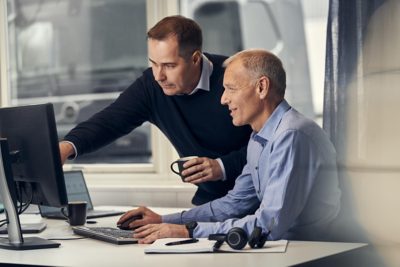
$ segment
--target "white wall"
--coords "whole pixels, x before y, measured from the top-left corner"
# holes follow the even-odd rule
[[[191,200],[195,191],[195,187],[183,187],[163,185],[157,186],[150,186],[147,185],[143,186],[121,187],[104,187],[98,186],[89,188],[92,199],[95,205],[111,205],[134,206],[170,207],[177,207],[188,208],[192,207]]]
[[[363,53],[359,60],[358,68],[354,77],[354,82],[350,87],[350,102],[347,107],[348,111],[347,152],[346,168],[341,172],[345,177],[345,186],[350,195],[350,200],[348,204],[353,206],[353,213],[348,215],[358,221],[372,243],[386,246],[386,251],[381,251],[384,261],[390,266],[399,264],[400,260],[398,253],[387,249],[393,243],[400,244],[400,158],[399,154],[400,148],[400,86],[400,1],[393,0],[386,2],[373,16],[369,24],[365,39]]]

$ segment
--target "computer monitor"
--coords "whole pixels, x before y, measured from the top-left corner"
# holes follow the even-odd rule
[[[58,243],[35,237],[23,238],[20,232],[20,225],[17,211],[17,201],[22,205],[36,204],[57,207],[65,206],[68,201],[60,156],[54,112],[52,104],[35,105],[4,108],[0,108],[0,144],[1,148],[0,171],[1,189],[0,196],[2,196],[9,224],[8,229],[9,240],[0,240],[0,248],[24,250],[29,249],[45,248],[58,246]]]

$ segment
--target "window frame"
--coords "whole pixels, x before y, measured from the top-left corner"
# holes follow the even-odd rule
[[[153,158],[153,163],[136,164],[64,164],[64,170],[81,169],[91,177],[96,176],[96,179],[91,179],[93,184],[101,185],[108,184],[125,186],[126,185],[133,185],[139,183],[159,183],[160,181],[170,183],[177,183],[182,184],[181,181],[174,176],[169,167],[170,163],[178,157],[177,153],[165,136],[153,125],[151,125],[151,143]],[[2,1],[0,5],[0,103],[1,107],[9,106],[11,102],[9,89],[10,87],[8,49],[8,33],[7,10],[7,1]],[[163,17],[170,15],[178,14],[179,8],[179,0],[170,1],[156,0],[146,0],[147,16],[147,28],[151,25],[153,25]]]

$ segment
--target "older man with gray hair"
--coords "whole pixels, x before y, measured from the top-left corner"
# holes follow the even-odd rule
[[[141,214],[143,218],[130,224],[131,228],[143,226],[135,230],[134,237],[142,238],[140,243],[150,243],[159,238],[168,237],[205,237],[214,233],[227,233],[232,227],[241,227],[248,235],[258,226],[265,233],[270,232],[268,239],[282,239],[322,240],[327,238],[327,230],[339,212],[341,193],[338,186],[336,155],[334,147],[325,133],[316,123],[305,117],[289,105],[284,98],[286,85],[286,74],[281,62],[276,56],[266,50],[244,50],[225,60],[224,91],[220,103],[228,106],[235,126],[250,125],[253,131],[247,149],[247,164],[236,181],[234,188],[223,197],[183,212],[161,216],[144,207],[129,211],[121,217],[120,223],[135,215]]]

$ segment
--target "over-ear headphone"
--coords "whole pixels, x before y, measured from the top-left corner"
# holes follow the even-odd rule
[[[263,234],[261,227],[255,226],[249,238],[246,231],[239,227],[235,227],[229,230],[227,234],[213,234],[209,236],[209,240],[215,240],[221,244],[225,241],[230,247],[236,250],[242,249],[246,246],[247,242],[251,248],[262,248],[267,240],[269,233]]]

